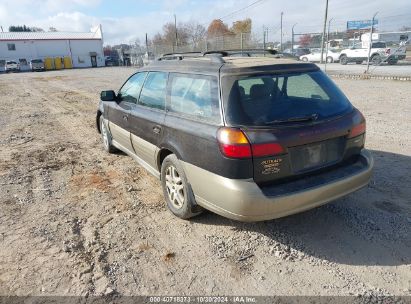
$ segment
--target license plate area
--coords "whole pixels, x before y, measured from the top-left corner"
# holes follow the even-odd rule
[[[321,143],[319,144],[308,145],[302,148],[301,151],[303,159],[303,163],[302,165],[303,169],[306,169],[318,166],[323,164],[326,160],[324,156],[325,154],[325,145]]]
[[[342,136],[338,138],[336,138],[323,141],[295,147],[289,148],[291,160],[291,165],[293,173],[299,173],[312,170],[334,164],[341,160],[342,158],[345,145],[345,140]]]

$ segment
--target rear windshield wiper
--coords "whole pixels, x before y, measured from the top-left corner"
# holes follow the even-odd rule
[[[273,120],[271,121],[266,122],[266,124],[280,123],[299,122],[314,121],[318,119],[319,115],[317,114],[312,114],[308,116],[295,117],[284,119]]]

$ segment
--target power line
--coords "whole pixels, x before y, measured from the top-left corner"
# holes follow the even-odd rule
[[[268,0],[258,0],[244,7],[234,11],[228,14],[218,18],[214,18],[213,20],[217,20],[219,19],[221,20],[229,18],[234,16],[239,13],[248,9],[252,7],[262,3]],[[207,26],[211,23],[209,22],[205,22],[200,25]]]
[[[243,11],[248,9],[249,8],[265,1],[267,0],[258,0],[244,7],[230,13],[224,16],[219,18],[220,19],[222,20],[237,14]]]

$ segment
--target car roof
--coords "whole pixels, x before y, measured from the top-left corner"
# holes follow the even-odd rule
[[[282,73],[286,72],[309,71],[314,71],[319,69],[315,64],[309,63],[303,63],[292,59],[286,58],[261,57],[239,58],[232,58],[228,57],[226,60],[226,64],[221,68],[221,72],[225,74],[253,74],[269,72]]]
[[[202,57],[185,57],[181,59],[156,61],[147,66],[140,69],[140,71],[164,71],[186,73],[195,73],[212,75],[241,74],[251,74],[273,72],[294,72],[315,71],[320,69],[315,64],[299,62],[295,60],[286,58],[264,57],[224,57],[220,56],[216,57],[212,56],[206,56]]]

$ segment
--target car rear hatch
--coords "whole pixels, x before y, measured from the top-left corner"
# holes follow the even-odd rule
[[[227,76],[224,80],[224,87],[229,90],[223,93],[226,121],[229,128],[241,130],[247,139],[250,149],[250,155],[253,159],[254,179],[257,183],[265,183],[298,177],[351,161],[355,155],[359,154],[364,144],[365,121],[361,113],[351,105],[343,94],[323,72],[317,70],[286,73],[266,73],[255,75],[243,75]]]

